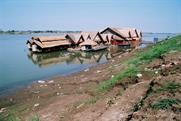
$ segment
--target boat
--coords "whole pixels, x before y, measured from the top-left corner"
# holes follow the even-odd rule
[[[106,34],[104,35],[111,34],[110,40],[109,40],[111,44],[111,45],[126,46],[136,48],[139,46],[140,46],[140,44],[142,41],[142,32],[140,30],[133,28],[111,28],[109,27],[100,32],[102,34]]]
[[[69,48],[71,44],[71,42],[64,37],[62,36],[39,36],[35,37],[32,37],[32,39],[27,41],[27,45],[30,51],[31,50],[33,52],[47,52],[59,50],[63,50]]]
[[[77,52],[81,51],[81,48],[79,47],[75,47],[77,48],[68,48],[67,51],[72,52]]]
[[[102,45],[101,46],[99,45],[95,46],[94,46],[90,48],[81,48],[81,50],[87,52],[94,51],[98,51],[103,50],[108,48],[108,46]]]

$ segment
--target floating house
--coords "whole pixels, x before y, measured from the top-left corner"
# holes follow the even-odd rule
[[[80,44],[82,52],[83,51],[96,51],[105,49],[109,46],[105,45],[104,39],[103,41],[102,37],[98,34],[93,34],[95,35],[91,34],[93,35],[89,35],[84,42]]]
[[[26,43],[29,50],[32,50],[33,40],[28,40]]]
[[[81,34],[84,36],[85,40],[84,42],[80,44],[82,52],[83,51],[96,51],[104,49],[108,48],[106,47],[109,47],[104,44],[106,43],[104,39],[103,41],[103,39],[99,32],[88,32],[85,34],[86,33]]]
[[[34,36],[36,37],[32,37],[32,40],[28,40],[27,43],[28,48],[32,48],[30,49],[34,52],[47,52],[57,50],[61,50],[66,49],[71,46],[72,43],[69,40],[62,36],[36,36],[38,37]]]
[[[85,41],[82,43],[80,45],[82,51],[92,51],[95,46],[96,48],[97,43],[91,40],[86,40],[88,41]]]
[[[80,46],[79,45],[79,44],[85,41],[85,40],[82,34],[66,34],[65,37],[67,39],[71,42],[71,46],[74,47]]]
[[[105,35],[102,35],[98,32],[83,32],[81,33],[85,40],[86,42],[86,40],[90,40],[96,42],[98,44],[103,44],[108,43],[108,39],[103,36]]]
[[[109,27],[100,32],[101,34],[106,36],[107,34],[107,37],[112,45],[117,45],[128,46],[135,47],[139,46],[139,45],[142,40],[142,35],[141,31],[134,28],[111,28]]]
[[[67,49],[70,51],[81,51],[79,50],[88,51],[94,51],[92,50],[96,51],[95,50],[103,49],[103,44],[104,46],[106,42],[107,44],[107,39],[106,41],[104,40],[99,32],[82,32],[79,34],[67,34],[65,37],[70,40],[73,44],[72,44],[71,48]]]
[[[104,44],[109,45],[111,45],[110,41],[111,41],[112,34],[100,34],[100,35],[104,42]]]
[[[79,51],[81,50],[80,45],[82,43],[85,41],[85,37],[81,34],[67,34],[65,37],[72,43],[70,48],[68,48],[68,51],[72,52]]]
[[[99,32],[83,32],[76,34],[67,34],[64,36],[36,36],[31,38],[31,40],[28,40],[26,44],[27,44],[28,48],[34,52],[48,52],[56,50],[60,50],[67,49],[71,51],[81,51],[79,50],[88,51],[95,51],[105,49],[110,45],[119,45],[124,46],[135,47],[139,46],[142,40],[142,34],[140,30],[133,28],[111,28],[109,27]]]

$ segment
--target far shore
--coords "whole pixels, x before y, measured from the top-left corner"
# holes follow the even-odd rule
[[[78,31],[74,31],[66,30],[68,31],[58,30],[27,30],[23,31],[17,30],[12,30],[4,31],[0,30],[0,35],[7,34],[12,35],[10,34],[14,35],[18,35],[29,34],[59,34],[74,33],[79,33],[82,31],[76,30]],[[180,33],[176,33],[162,32],[144,32],[142,33],[149,34],[178,34]]]
[[[33,30],[21,31],[15,30],[1,31],[0,29],[0,35],[5,34],[7,34],[12,35],[10,34],[14,35],[18,35],[29,34],[59,34],[74,33],[79,33],[82,31],[66,31],[52,30],[48,30],[44,31],[40,30]]]

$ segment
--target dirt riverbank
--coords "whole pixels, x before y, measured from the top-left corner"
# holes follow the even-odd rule
[[[97,91],[97,87],[101,82],[109,79],[115,76],[119,72],[124,69],[124,68],[120,60],[123,62],[127,60],[133,56],[141,50],[130,50],[113,58],[106,63],[97,65],[97,66],[86,69],[83,71],[66,76],[61,76],[53,78],[50,80],[43,80],[17,92],[15,95],[1,99],[1,108],[6,108],[7,113],[14,115],[23,120],[28,120],[32,117],[38,115],[42,121],[57,121],[61,119],[64,120],[70,120],[74,119],[74,115],[75,115],[96,103],[97,102],[101,102],[101,106],[100,109],[106,107],[108,101],[124,92],[128,85],[136,83],[137,82],[126,79],[124,83],[106,93],[102,93]]]

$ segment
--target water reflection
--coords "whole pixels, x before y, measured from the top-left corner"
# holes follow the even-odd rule
[[[29,51],[27,55],[30,60],[36,65],[41,68],[57,64],[89,64],[104,63],[108,61],[108,60],[125,52],[126,50],[119,47],[111,47],[107,50],[104,50],[96,52],[74,52],[60,51],[48,53],[33,53]]]

